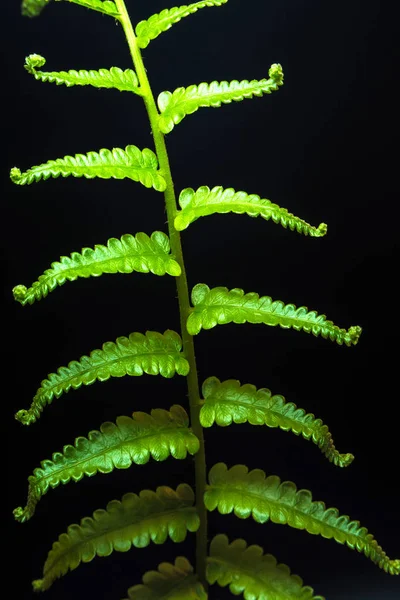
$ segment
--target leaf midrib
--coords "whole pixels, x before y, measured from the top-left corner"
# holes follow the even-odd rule
[[[174,424],[174,426],[166,425],[162,426],[155,432],[150,432],[133,439],[120,440],[116,445],[107,447],[105,450],[101,450],[95,453],[90,455],[90,457],[77,461],[73,461],[72,465],[63,465],[59,468],[57,468],[39,478],[34,482],[34,486],[39,486],[42,482],[58,473],[68,470],[70,468],[74,468],[84,463],[103,455],[107,455],[108,453],[123,447],[124,444],[128,444],[137,441],[141,441],[153,437],[155,437],[168,431],[178,431],[183,430],[190,434],[192,432],[187,425],[178,425]],[[106,437],[107,434],[98,431],[102,436]],[[71,446],[77,451],[79,449],[75,446]],[[91,440],[85,438],[90,444]],[[63,459],[67,460],[63,453]],[[132,459],[132,463],[138,464]],[[55,465],[55,463],[52,459],[52,464]],[[38,468],[43,469],[43,467],[39,467]],[[96,474],[99,470],[97,468]]]
[[[50,557],[47,560],[44,569],[44,575],[43,579],[47,580],[49,572],[51,572],[62,558],[74,549],[97,538],[99,538],[112,532],[116,532],[139,523],[144,523],[149,520],[151,520],[155,517],[160,517],[169,515],[173,515],[180,512],[190,511],[196,513],[196,507],[192,505],[193,506],[185,506],[149,514],[137,520],[120,526],[113,529],[107,529],[97,534],[95,533],[88,536],[74,544],[69,546],[57,556],[51,566],[50,565],[46,571],[46,565]],[[113,550],[114,552],[114,544],[111,543]],[[133,546],[135,544],[130,540]],[[97,556],[97,552],[95,552],[95,556]],[[170,537],[169,532],[167,537]],[[91,517],[92,521],[93,517]]]
[[[304,517],[335,531],[339,531],[343,533],[347,536],[351,536],[361,541],[366,547],[375,546],[376,542],[374,538],[370,541],[356,533],[350,532],[342,527],[335,526],[328,523],[293,506],[284,503],[272,498],[269,498],[262,494],[258,494],[255,492],[240,488],[232,488],[227,484],[217,485],[213,484],[209,485],[209,489],[217,490],[221,490],[223,496],[224,490],[233,493],[240,493],[241,497],[246,496],[260,500],[274,505],[279,508],[283,508],[287,510],[292,511],[299,515]],[[365,536],[371,535],[366,530]],[[271,517],[271,511],[269,511],[269,520]],[[345,525],[347,525],[351,522],[349,519]],[[324,513],[328,510],[330,510],[325,508]],[[343,517],[341,514],[337,518]],[[307,531],[306,527],[302,528]],[[346,538],[346,544],[348,541]]]
[[[155,357],[159,356],[164,357],[168,356],[174,358],[175,358],[175,369],[176,367],[176,354],[181,358],[185,358],[181,351],[169,352],[165,352],[159,351],[150,351],[147,353],[144,352],[120,357],[107,361],[103,359],[103,363],[102,364],[89,367],[71,375],[61,380],[50,386],[46,387],[41,386],[35,395],[34,400],[42,398],[44,395],[46,398],[48,393],[54,394],[54,388],[69,382],[76,378],[84,375],[93,370],[94,371],[119,362],[130,360],[134,357],[154,356]],[[59,377],[64,377],[58,373],[51,374]],[[76,362],[81,365],[80,361]],[[48,377],[45,381],[49,381]],[[104,352],[104,349],[99,351]],[[86,357],[90,359],[92,357]],[[68,365],[66,368],[70,368]],[[112,377],[111,373],[109,377]]]

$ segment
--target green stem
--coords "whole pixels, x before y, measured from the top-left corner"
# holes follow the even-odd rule
[[[200,527],[196,534],[196,572],[206,591],[208,586],[205,575],[207,550],[207,514],[203,499],[206,482],[206,467],[203,429],[200,423],[199,416],[201,406],[193,337],[187,333],[186,321],[190,311],[189,293],[181,243],[180,234],[174,227],[174,220],[177,210],[174,188],[164,136],[158,125],[158,112],[154,98],[136,39],[124,0],[114,0],[120,15],[119,19],[123,27],[140,86],[150,123],[160,170],[168,185],[164,193],[171,249],[172,253],[181,267],[182,273],[176,279],[179,307],[181,331],[184,353],[190,365],[190,369],[187,379],[190,410],[191,426],[200,443],[200,448],[195,457],[195,473],[196,505],[200,519]]]

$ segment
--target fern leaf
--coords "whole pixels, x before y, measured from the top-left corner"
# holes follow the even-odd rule
[[[157,191],[165,191],[166,183],[158,168],[158,161],[154,152],[147,148],[141,150],[133,145],[128,145],[125,149],[115,148],[111,150],[102,149],[98,152],[89,152],[85,155],[79,154],[49,161],[43,164],[33,167],[22,173],[18,167],[11,168],[10,178],[15,184],[22,185],[30,184],[36,181],[45,180],[51,177],[56,178],[60,176],[66,177],[71,175],[75,177],[83,177],[90,179],[97,177],[104,179],[121,179],[128,178],[141,183],[148,188],[152,187]]]
[[[107,342],[103,344],[102,349],[92,351],[89,356],[84,356],[78,361],[71,361],[67,367],[60,367],[57,372],[49,374],[47,379],[43,380],[33,399],[30,410],[19,410],[15,418],[27,426],[38,419],[45,406],[71,389],[77,389],[83,385],[90,385],[97,380],[105,381],[112,377],[121,377],[126,375],[139,376],[145,373],[151,375],[160,375],[166,378],[172,378],[176,373],[186,376],[189,371],[189,364],[181,351],[182,347],[182,341],[178,333],[168,329],[162,334],[148,330],[144,335],[136,332],[131,334],[127,337],[119,337],[115,342]]]
[[[159,486],[156,491],[144,490],[138,495],[131,493],[124,495],[121,501],[113,500],[107,506],[106,510],[96,510],[92,517],[83,518],[80,525],[75,524],[68,527],[67,533],[61,534],[49,553],[43,569],[43,578],[33,582],[35,591],[43,591],[49,588],[56,579],[61,577],[69,571],[78,567],[81,562],[91,562],[95,556],[109,556],[113,551],[126,552],[133,546],[140,548],[148,546],[151,541],[157,544],[163,544],[169,536],[176,543],[186,540],[187,531],[194,532],[199,528],[199,518],[194,505],[194,492],[188,484],[180,484],[175,491],[167,486]]]
[[[77,71],[75,70],[55,72],[45,72],[36,70],[45,65],[46,59],[37,54],[31,54],[25,60],[25,69],[39,81],[54,83],[58,85],[64,84],[68,87],[77,85],[79,86],[90,85],[97,88],[114,88],[120,91],[128,91],[136,94],[141,95],[138,79],[136,73],[130,69],[123,70],[117,67],[112,67],[109,69],[89,70],[91,71],[81,70]]]
[[[280,64],[273,64],[269,70],[269,79],[255,80],[250,81],[246,80],[240,81],[234,80],[230,82],[224,81],[220,82],[204,83],[197,85],[192,85],[187,88],[179,87],[172,93],[166,90],[159,95],[157,101],[160,112],[159,121],[160,130],[165,134],[170,133],[176,124],[180,123],[186,115],[194,113],[201,107],[220,107],[222,103],[230,103],[234,101],[238,101],[255,96],[261,96],[265,93],[269,94],[273,91],[277,91],[283,83],[283,72]]]
[[[323,424],[322,419],[316,419],[313,414],[307,414],[302,408],[297,408],[295,404],[286,402],[284,397],[280,395],[272,395],[270,390],[266,388],[256,389],[255,385],[247,384],[241,386],[239,380],[227,380],[221,383],[217,377],[210,377],[203,382],[202,391],[205,400],[200,412],[200,422],[203,427],[211,427],[215,422],[220,426],[249,422],[253,425],[266,425],[272,428],[278,427],[286,431],[291,431],[297,435],[302,435],[306,440],[310,439],[318,446],[328,459],[336,465],[342,467],[348,466],[355,458],[351,453],[340,454],[336,449],[327,426]]]
[[[312,587],[303,586],[303,581],[299,576],[291,574],[288,566],[284,564],[277,564],[275,557],[270,554],[263,554],[263,549],[257,545],[247,546],[245,539],[236,539],[230,545],[227,535],[219,534],[214,537],[210,545],[210,555],[207,559],[207,581],[212,585],[216,583],[223,587],[228,586],[233,595],[244,593],[244,600],[324,600],[323,596],[314,596]]]
[[[225,287],[218,287],[210,289],[206,284],[196,284],[192,291],[192,302],[194,307],[187,321],[187,329],[190,335],[197,335],[203,329],[210,329],[219,324],[235,323],[240,324],[247,322],[252,323],[262,323],[272,326],[278,325],[283,328],[291,328],[325,338],[334,341],[340,345],[344,343],[348,346],[357,344],[362,330],[357,326],[352,326],[348,330],[340,328],[327,319],[325,315],[319,315],[314,311],[308,311],[307,307],[296,308],[293,304],[285,304],[280,301],[274,301],[268,296],[261,297],[255,292],[245,294],[242,289],[236,288],[229,290]]]
[[[117,18],[120,16],[116,6],[114,2],[110,0],[65,0],[71,3],[74,3],[83,7],[97,11],[115,18]]]
[[[163,599],[174,600],[207,600],[207,595],[202,585],[198,580],[198,576],[193,573],[193,568],[187,559],[182,556],[178,556],[175,560],[175,564],[164,562],[159,564],[157,571],[147,571],[142,578],[143,584],[132,586],[128,591],[129,600],[159,600]]]
[[[204,7],[211,6],[221,6],[229,0],[203,0],[189,5],[164,9],[161,13],[152,15],[149,19],[139,22],[135,29],[137,39],[137,43],[140,48],[145,48],[149,45],[150,41],[158,37],[161,33],[170,29],[172,25],[178,22],[183,18],[195,12]]]
[[[105,273],[130,273],[134,271],[144,273],[151,273],[161,276],[167,273],[175,277],[181,275],[181,267],[170,254],[170,244],[168,236],[164,232],[156,231],[150,237],[140,231],[135,236],[128,234],[123,235],[120,240],[113,238],[107,241],[107,246],[97,244],[94,249],[88,248],[83,248],[82,253],[74,252],[69,257],[62,256],[59,262],[55,262],[28,288],[23,285],[18,285],[13,288],[14,298],[23,305],[30,304],[45,297],[58,286],[62,285],[67,281],[74,281],[80,277],[87,278],[91,276],[97,277]]]
[[[74,445],[65,445],[63,451],[54,453],[51,460],[44,460],[28,479],[29,483],[27,504],[25,508],[19,507],[14,510],[14,517],[21,522],[25,522],[33,516],[37,504],[50,488],[55,488],[72,480],[79,481],[85,476],[92,476],[98,473],[109,473],[116,469],[127,469],[134,463],[139,465],[146,464],[151,457],[157,461],[164,461],[170,456],[176,459],[185,459],[188,452],[192,455],[198,452],[199,440],[190,430],[187,412],[179,405],[173,405],[169,411],[162,409],[153,409],[150,415],[143,412],[134,412],[132,418],[125,416],[117,417],[116,424],[109,422],[103,423],[98,431],[91,431],[87,438],[77,437]]]
[[[248,194],[242,191],[235,192],[233,188],[224,189],[221,185],[211,189],[206,186],[201,186],[195,191],[191,188],[184,189],[179,196],[179,204],[183,210],[177,212],[174,222],[175,229],[182,231],[199,218],[217,213],[223,214],[230,212],[238,214],[246,214],[252,217],[260,216],[266,220],[270,220],[293,231],[314,237],[323,237],[327,232],[327,224],[321,223],[317,228],[311,225],[270,201],[253,194]]]
[[[358,521],[351,521],[347,515],[340,516],[336,508],[327,508],[323,502],[313,502],[311,492],[307,490],[298,490],[293,482],[281,482],[278,476],[266,477],[264,471],[256,469],[249,472],[245,465],[237,465],[228,470],[226,464],[218,463],[211,468],[209,475],[209,484],[204,495],[205,506],[211,511],[217,509],[222,514],[228,514],[232,512],[237,516],[244,519],[253,516],[254,520],[260,523],[271,521],[278,524],[286,524],[297,529],[305,529],[308,533],[321,535],[328,539],[332,538],[339,543],[346,544],[351,548],[362,552],[381,568],[390,574],[400,574],[400,560],[390,560],[374,538],[365,527],[361,527]]]
[[[43,9],[49,4],[50,0],[23,0],[21,6],[21,12],[23,16],[34,17],[39,16]]]

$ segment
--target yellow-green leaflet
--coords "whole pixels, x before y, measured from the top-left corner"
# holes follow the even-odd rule
[[[210,546],[210,555],[207,559],[207,581],[211,584],[217,583],[224,587],[228,585],[231,592],[236,596],[244,592],[244,598],[254,598],[258,600],[325,600],[322,596],[314,596],[312,587],[303,586],[303,581],[299,576],[291,574],[289,567],[284,564],[278,564],[274,556],[270,554],[263,554],[263,549],[257,545],[247,546],[245,539],[237,539],[230,543],[226,535],[218,534],[212,540]]]
[[[133,464],[144,465],[152,458],[157,461],[163,461],[170,457],[182,460],[186,458],[188,452],[193,456],[199,449],[199,441],[189,427],[189,418],[184,408],[179,405],[173,405],[169,411],[162,409],[152,409],[151,414],[139,411],[133,413],[132,417],[124,416],[118,417],[115,424],[110,422],[103,423],[98,431],[91,431],[87,438],[78,437],[73,445],[65,445],[62,452],[55,452],[52,456],[52,460],[44,460],[29,478],[28,500],[25,508],[19,507],[14,510],[14,515],[17,520],[23,522],[31,518],[41,497],[50,489],[72,481],[78,482],[85,476],[92,476],[98,473],[109,473],[116,469],[127,469]]]
[[[195,532],[199,526],[199,518],[194,503],[194,492],[188,484],[179,484],[176,491],[166,486],[159,486],[156,491],[142,490],[139,495],[132,493],[125,494],[120,501],[116,500],[109,502],[105,510],[101,509],[95,511],[92,517],[82,519],[80,525],[74,524],[69,526],[66,533],[61,534],[50,550],[44,566],[42,579],[33,582],[34,589],[39,592],[48,589],[56,579],[75,569],[82,563],[90,562],[97,556],[101,557],[108,556],[114,551],[126,553],[131,547],[142,548],[147,546],[151,543],[162,544],[169,538],[176,543],[184,541],[188,532]]]
[[[142,579],[144,583],[135,585],[128,589],[128,599],[123,600],[157,600],[163,598],[170,600],[207,600],[207,594],[194,571],[193,567],[186,558],[182,556],[178,556],[173,564],[165,562],[159,564],[157,571],[149,571],[144,574]]]
[[[326,508],[325,502],[313,501],[310,490],[298,490],[292,481],[281,482],[280,478],[274,475],[266,477],[265,472],[260,469],[249,470],[246,465],[235,465],[229,469],[225,463],[216,463],[209,472],[209,482],[204,497],[207,509],[211,511],[217,509],[222,514],[233,513],[242,519],[252,516],[257,523],[265,523],[270,520],[277,524],[286,524],[294,528],[305,530],[309,533],[322,536],[328,539],[332,538],[339,543],[362,552],[382,569],[392,574],[400,574],[400,559],[389,559],[385,552],[365,527],[361,527],[359,521],[351,521],[348,515],[340,515],[336,508]]]

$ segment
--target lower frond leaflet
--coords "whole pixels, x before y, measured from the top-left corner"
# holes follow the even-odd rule
[[[144,574],[142,579],[143,583],[135,585],[128,589],[128,600],[155,600],[164,598],[166,600],[207,600],[207,594],[199,580],[197,574],[194,574],[192,565],[184,556],[177,556],[174,564],[167,562],[159,563],[157,571],[149,571]]]
[[[209,484],[204,495],[204,501],[207,509],[211,511],[217,509],[222,514],[234,513],[238,518],[245,519],[251,516],[259,523],[265,523],[269,520],[277,524],[286,524],[294,528],[305,530],[309,533],[329,539],[333,538],[337,542],[363,553],[383,570],[391,574],[400,575],[400,560],[389,558],[371,533],[357,521],[351,521],[348,515],[340,515],[336,508],[326,508],[325,503],[320,501],[312,501],[312,493],[306,489],[297,490],[296,485],[290,481],[282,482],[278,476],[267,476],[260,468],[249,471],[246,465],[236,465],[229,469],[225,463],[216,463],[209,472]]]
[[[212,540],[210,546],[210,554],[207,558],[207,581],[212,585],[216,583],[223,587],[229,586],[230,591],[236,596],[243,593],[245,599],[262,600],[326,600],[321,596],[314,596],[312,587],[303,586],[303,581],[299,576],[291,574],[289,567],[284,564],[278,564],[274,556],[263,553],[263,549],[257,545],[247,546],[245,539],[237,539],[230,543],[226,535],[218,534]]]
[[[204,401],[200,411],[200,422],[203,427],[211,427],[214,423],[224,427],[236,423],[249,423],[253,425],[266,425],[272,428],[278,427],[285,431],[291,431],[297,435],[302,435],[305,439],[310,440],[318,446],[328,459],[336,465],[342,467],[348,466],[355,459],[351,453],[342,454],[337,451],[328,428],[321,420],[290,402],[286,402],[284,397],[280,395],[273,395],[269,389],[263,388],[257,390],[255,386],[250,384],[241,385],[239,380],[227,380],[222,382],[216,377],[210,377],[203,383],[202,390]]]
[[[166,378],[172,378],[176,373],[183,376],[187,375],[189,371],[189,364],[182,351],[182,341],[178,333],[167,329],[163,334],[156,332],[148,331],[144,334],[135,332],[126,337],[120,337],[114,342],[107,342],[103,344],[102,349],[94,350],[88,356],[84,356],[78,361],[71,361],[67,367],[60,367],[56,373],[49,374],[47,379],[43,380],[33,399],[31,406],[28,410],[22,409],[16,413],[15,418],[24,424],[29,425],[37,420],[46,405],[72,389],[77,389],[84,385],[90,385],[97,381],[105,381],[112,377],[149,375],[160,375]]]
[[[133,464],[144,465],[152,458],[157,461],[163,461],[170,457],[182,460],[186,458],[188,451],[192,456],[199,451],[199,441],[189,427],[189,418],[184,408],[179,405],[173,405],[169,411],[162,409],[153,409],[150,414],[143,412],[134,412],[131,418],[127,416],[118,416],[116,423],[108,422],[102,424],[99,431],[95,430],[90,432],[87,438],[77,437],[74,445],[65,445],[62,452],[55,452],[50,460],[44,460],[28,479],[29,483],[27,506],[14,509],[14,516],[18,521],[23,522],[31,518],[41,497],[50,489],[66,484],[72,480],[78,482],[85,476],[92,476],[98,473],[109,473],[116,469],[127,469]]]
[[[43,591],[49,588],[56,579],[77,568],[80,564],[90,562],[97,556],[103,557],[108,556],[114,551],[125,552],[131,549],[132,545],[137,548],[147,547],[151,542],[162,545],[168,538],[177,543],[184,541],[188,532],[196,532],[200,523],[194,503],[194,492],[188,484],[179,484],[176,490],[163,486],[158,487],[156,491],[144,490],[138,495],[131,493],[125,494],[120,501],[116,500],[110,501],[105,510],[101,509],[95,511],[92,517],[82,518],[80,525],[74,524],[69,526],[66,533],[61,534],[50,550],[44,566],[42,579],[33,582],[34,591]]]

